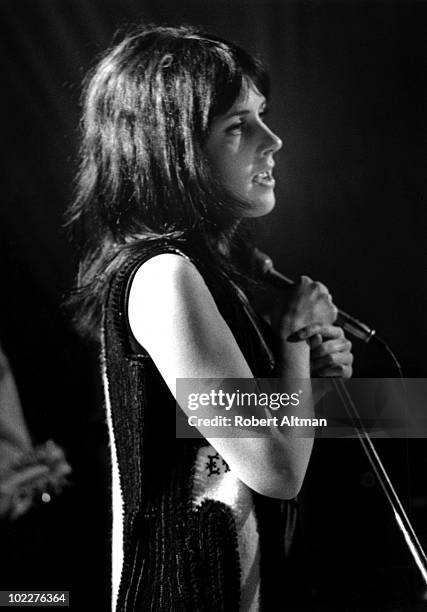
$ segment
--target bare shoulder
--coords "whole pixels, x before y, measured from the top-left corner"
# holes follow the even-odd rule
[[[129,319],[132,330],[136,327],[137,332],[143,328],[154,325],[161,316],[165,326],[171,321],[177,324],[177,319],[185,317],[195,317],[200,310],[216,308],[213,298],[200,273],[190,260],[180,255],[173,253],[164,253],[156,256],[143,263],[135,274],[129,294]]]
[[[153,292],[157,297],[162,293],[171,294],[178,290],[185,290],[186,287],[191,288],[201,287],[205,284],[201,275],[194,264],[190,260],[183,256],[175,253],[162,253],[151,258],[140,266],[134,277],[131,289],[131,294],[136,295],[141,290],[146,298]]]
[[[172,362],[172,353],[184,363],[189,363],[189,359],[184,359],[185,354],[193,355],[195,359],[200,359],[200,355],[211,355],[214,345],[223,344],[233,348],[233,352],[237,350],[234,339],[219,311],[213,297],[202,276],[193,263],[184,257],[171,253],[166,253],[154,257],[140,266],[133,280],[129,297],[128,312],[129,322],[133,333],[140,344],[146,348],[159,364],[164,361],[164,356],[168,354],[168,363]],[[187,375],[195,374],[190,366]]]

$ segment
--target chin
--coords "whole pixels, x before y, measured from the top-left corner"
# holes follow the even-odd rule
[[[258,199],[252,202],[249,208],[248,206],[246,217],[254,218],[264,216],[270,213],[274,209],[275,205],[275,197],[273,196],[268,198]]]

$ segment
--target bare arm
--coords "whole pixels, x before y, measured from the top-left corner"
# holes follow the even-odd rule
[[[134,277],[129,298],[129,320],[132,331],[139,343],[148,351],[172,393],[176,396],[176,378],[253,378],[253,374],[228,326],[222,317],[203,279],[193,264],[176,254],[162,254],[143,264]],[[286,428],[286,433],[280,431],[270,438],[207,438],[214,448],[218,451],[240,479],[257,492],[271,497],[292,498],[297,494],[302,482],[311,452],[312,440],[294,436],[291,428]],[[285,342],[280,375],[283,380],[294,378],[310,379],[310,350],[307,341]],[[300,416],[304,417],[312,415],[312,401],[307,397]]]

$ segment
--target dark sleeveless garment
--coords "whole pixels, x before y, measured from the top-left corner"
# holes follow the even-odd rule
[[[230,281],[220,280],[187,251],[165,244],[150,247],[131,257],[124,263],[111,283],[108,300],[104,312],[104,330],[103,334],[105,369],[123,502],[123,563],[117,608],[120,612],[177,611],[239,611],[240,571],[235,521],[230,508],[217,501],[207,500],[195,511],[191,500],[195,457],[205,440],[175,439],[175,401],[150,357],[133,339],[127,320],[127,295],[133,275],[142,263],[156,254],[170,252],[187,255],[198,268],[213,296],[220,312],[230,328],[255,377],[269,377],[274,364],[271,352],[263,339],[265,323],[257,317],[244,296]],[[287,591],[294,583],[288,571],[296,526],[296,502],[271,499],[253,492],[260,546],[261,610],[286,609]]]

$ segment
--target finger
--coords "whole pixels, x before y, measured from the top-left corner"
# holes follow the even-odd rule
[[[329,309],[329,317],[330,323],[335,323],[338,317],[338,309],[333,303],[329,303],[328,301]]]
[[[337,313],[337,309],[333,303],[333,299],[327,287],[322,283],[314,281],[310,284],[311,292],[311,301],[319,306],[324,310],[323,317],[327,316],[330,320],[331,323],[336,319],[335,313]]]
[[[309,276],[305,275],[301,275],[298,280],[298,283],[303,284],[310,284],[314,282]]]
[[[311,359],[312,367],[318,369],[326,367],[331,367],[347,365],[352,365],[354,359],[352,353],[348,352],[339,352],[335,353],[330,353],[324,356],[319,358]]]
[[[323,325],[321,333],[323,340],[328,339],[326,340],[332,339],[345,338],[344,330],[340,327],[335,325]]]
[[[334,377],[351,378],[353,371],[351,365],[343,365],[341,366],[332,366],[320,368],[318,369],[312,368],[312,376],[321,377]]]
[[[335,326],[331,324],[315,324],[302,328],[295,333],[301,340],[309,338],[317,334],[319,334],[324,338],[330,339],[344,337],[344,333],[341,327]]]
[[[327,297],[329,296],[331,297],[330,293],[328,289],[324,284],[319,281],[311,281],[312,287],[320,294],[324,294],[326,298]]]
[[[306,340],[316,335],[322,335],[322,330],[324,326],[321,324],[315,324],[299,329],[294,335],[300,340]]]
[[[346,352],[350,353],[352,346],[351,342],[344,338],[337,339],[324,341],[321,345],[316,345],[314,349],[312,347],[311,354],[311,359],[317,359],[323,357],[329,354]]]
[[[309,338],[310,348],[312,352],[322,345],[323,339],[321,334],[315,334]]]

